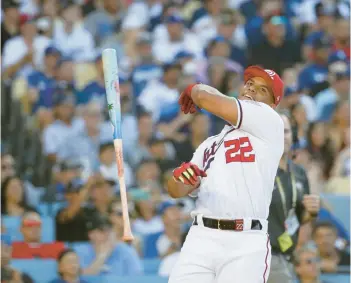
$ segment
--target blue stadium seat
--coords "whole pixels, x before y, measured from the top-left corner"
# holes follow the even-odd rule
[[[43,216],[50,216],[55,217],[58,211],[62,208],[66,206],[66,202],[55,202],[53,203],[41,203],[38,207],[39,213]]]
[[[144,237],[143,242],[143,255],[145,259],[158,257],[158,251],[157,253],[156,243],[158,239],[162,234],[164,232],[159,232],[157,233],[148,235]]]
[[[323,274],[321,277],[322,280],[324,280],[329,283],[349,283],[350,281],[350,275],[348,274]]]
[[[158,274],[158,271],[161,260],[159,259],[144,259],[143,262],[144,270],[144,274],[149,275],[154,275]]]
[[[18,259],[14,260],[11,260],[11,265],[13,268],[26,273],[32,278],[34,282],[39,283],[47,283],[57,277],[57,264],[55,260],[50,260],[32,259],[28,260],[28,259]]]
[[[330,205],[332,209],[332,213],[338,218],[350,234],[350,197],[348,196],[344,196],[329,194],[322,194],[321,196],[324,201],[329,205]]]
[[[12,241],[22,241],[23,237],[20,231],[21,223],[21,217],[5,216],[2,217],[2,222],[6,229],[7,233],[7,234],[11,236]],[[41,217],[42,221],[42,242],[51,242],[55,241],[55,223],[53,218],[49,217]]]
[[[83,279],[90,283],[166,283],[168,282],[168,278],[156,276],[84,276]]]

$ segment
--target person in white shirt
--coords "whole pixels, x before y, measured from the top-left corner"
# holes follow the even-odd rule
[[[163,258],[171,254],[180,250],[181,244],[181,212],[179,207],[178,207],[176,202],[169,201],[165,201],[160,204],[158,211],[162,218],[164,225],[164,231],[156,241],[156,246],[158,254],[161,258]]]
[[[138,103],[148,112],[152,114],[152,117],[155,122],[159,120],[161,113],[162,108],[164,108],[172,104],[176,104],[178,100],[179,96],[178,84],[181,71],[181,65],[176,63],[164,64],[164,71],[163,80],[157,81],[150,81],[140,95],[138,99]]]
[[[91,61],[96,57],[95,46],[94,41],[92,35],[84,28],[83,24],[80,20],[81,16],[81,10],[80,6],[70,2],[62,9],[61,13],[62,21],[57,22],[54,29],[53,36],[54,41],[55,45],[59,48],[63,55],[73,58],[77,62],[84,62]]]
[[[21,19],[21,24],[20,29],[21,35],[13,38],[7,41],[4,46],[2,57],[3,74],[5,78],[11,78],[17,75],[27,77],[35,68],[40,69],[43,67],[44,59],[44,51],[51,43],[50,39],[44,36],[38,35],[36,25],[34,19],[24,15]]]
[[[153,53],[155,58],[159,61],[163,63],[168,63],[172,61],[178,52],[183,51],[187,51],[194,54],[197,59],[203,58],[203,46],[197,35],[185,30],[183,18],[176,14],[166,17],[164,21],[166,25],[166,32],[161,32],[162,36],[158,35],[153,45]]]
[[[189,85],[180,96],[179,103],[184,114],[196,112],[198,108],[205,110],[221,118],[227,122],[220,134],[207,139],[196,150],[191,161],[187,163],[183,163],[173,171],[173,178],[168,181],[168,191],[172,197],[179,198],[189,195],[197,194],[196,207],[191,214],[194,221],[183,247],[179,259],[170,276],[169,283],[206,283],[219,282],[224,283],[235,282],[267,282],[270,269],[271,256],[269,239],[267,231],[269,210],[276,173],[284,148],[284,124],[278,113],[274,110],[283,97],[284,84],[278,74],[271,70],[266,70],[258,66],[249,66],[244,73],[244,84],[241,89],[238,98],[228,97],[211,86],[200,84]]]

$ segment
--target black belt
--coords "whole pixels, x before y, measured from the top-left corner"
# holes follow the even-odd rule
[[[239,231],[243,231],[244,225],[244,220],[242,219],[230,220],[225,220],[215,219],[203,217],[202,219],[205,227],[214,229],[225,230]],[[260,221],[258,220],[252,220],[251,225],[251,230],[262,230],[262,225]],[[197,216],[195,216],[195,221],[194,219],[193,225],[198,225]]]

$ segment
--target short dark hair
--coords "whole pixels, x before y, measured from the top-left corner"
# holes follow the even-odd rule
[[[328,221],[319,221],[315,223],[313,227],[312,233],[312,237],[316,236],[315,235],[315,234],[319,228],[328,228],[332,230],[336,233],[337,233],[337,231],[336,226],[332,223]]]

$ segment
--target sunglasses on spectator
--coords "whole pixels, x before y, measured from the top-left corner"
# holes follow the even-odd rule
[[[308,264],[312,264],[320,262],[320,259],[318,258],[309,258],[311,259],[306,259],[304,262]]]
[[[39,227],[41,226],[41,222],[40,221],[32,220],[26,220],[24,221],[23,222],[23,226],[26,227]]]

